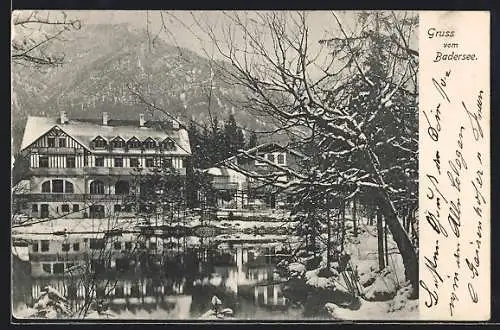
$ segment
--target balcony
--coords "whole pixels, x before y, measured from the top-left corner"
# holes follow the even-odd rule
[[[22,195],[23,200],[28,200],[32,202],[69,202],[67,203],[76,202],[87,202],[91,203],[108,202],[121,202],[127,199],[133,198],[129,195],[107,194],[78,194],[56,193],[33,193],[31,194],[26,194]]]
[[[60,147],[59,147],[40,147],[32,149],[32,153],[57,155],[55,154],[64,155],[70,155],[83,154],[84,150],[83,148]]]
[[[238,188],[238,183],[230,182],[213,181],[212,184],[213,188],[217,190],[237,190]]]
[[[88,175],[111,176],[127,176],[136,174],[133,168],[109,167],[84,167],[82,168],[30,168],[30,174],[37,176],[83,176]],[[140,173],[145,174],[152,173],[152,168],[146,168]],[[186,168],[177,169],[180,175],[186,175]]]

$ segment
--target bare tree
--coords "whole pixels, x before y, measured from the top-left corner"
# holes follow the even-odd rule
[[[375,196],[404,261],[406,277],[412,284],[416,293],[418,289],[418,265],[417,250],[402,224],[402,210],[409,205],[416,206],[418,137],[417,103],[418,91],[417,77],[418,65],[418,53],[412,47],[418,24],[416,16],[405,13],[359,13],[354,33],[349,31],[336,13],[331,13],[332,20],[338,24],[330,39],[311,41],[307,14],[294,12],[224,13],[227,24],[216,26],[200,21],[200,30],[205,31],[219,53],[230,65],[213,62],[226,79],[246,90],[245,108],[263,113],[277,120],[283,128],[292,133],[296,142],[316,150],[310,158],[311,165],[306,174],[282,168],[283,172],[294,177],[286,185],[295,189],[297,193],[320,196],[340,194],[343,199],[349,200],[361,193],[368,193]],[[320,42],[319,51],[312,52],[313,42]]]
[[[35,67],[46,66],[56,66],[64,64],[64,53],[59,52],[54,49],[53,44],[57,41],[64,41],[64,34],[70,31],[78,30],[82,27],[79,19],[69,19],[64,12],[58,13],[51,12],[27,11],[15,11],[12,15],[11,59],[13,63],[25,65],[34,65]]]

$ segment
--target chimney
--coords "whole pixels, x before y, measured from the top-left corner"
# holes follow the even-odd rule
[[[141,113],[140,115],[139,113],[139,125],[140,127],[144,127],[145,121],[145,115]]]
[[[60,123],[62,124],[66,124],[68,121],[68,119],[66,111],[60,111]]]
[[[103,112],[102,115],[102,124],[105,126],[109,125],[108,124],[109,116],[108,112]]]

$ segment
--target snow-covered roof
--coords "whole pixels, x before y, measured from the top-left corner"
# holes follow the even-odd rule
[[[219,162],[218,164],[222,164],[233,161],[235,158],[240,157],[245,155],[245,153],[249,154],[253,154],[264,149],[268,149],[268,148],[276,150],[285,151],[287,151],[303,159],[307,157],[306,155],[294,149],[280,145],[280,144],[272,142],[268,142],[270,143],[264,143],[254,147],[246,150]]]
[[[215,176],[234,177],[242,176],[242,174],[232,169],[224,167],[213,167],[206,169],[203,171],[210,175]]]
[[[146,122],[144,126],[140,127],[136,122],[128,120],[110,120],[106,126],[94,120],[82,119],[70,119],[62,125],[57,117],[28,116],[21,146],[21,151],[28,147],[42,136],[55,127],[57,127],[80,143],[83,147],[90,148],[90,144],[98,135],[109,141],[119,136],[126,141],[134,137],[142,141],[151,138],[158,142],[161,142],[168,138],[174,141],[178,146],[177,150],[171,153],[180,154],[190,154],[191,152],[188,134],[187,130],[183,128],[175,129],[164,127],[161,122],[155,121]]]

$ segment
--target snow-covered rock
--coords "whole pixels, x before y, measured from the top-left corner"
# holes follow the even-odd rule
[[[380,275],[375,278],[375,280],[365,291],[365,298],[370,301],[384,301],[392,299],[396,295],[397,289],[396,283],[392,279],[387,276],[380,276]]]
[[[303,264],[296,262],[292,263],[291,262],[288,266],[288,269],[291,277],[301,277],[305,274],[306,270],[306,266]]]
[[[398,290],[393,300],[390,303],[389,308],[389,312],[400,311],[407,309],[411,311],[416,308],[418,309],[418,299],[411,300],[410,298],[412,295],[413,290],[412,287],[409,283],[407,283]]]
[[[335,287],[335,283],[332,277],[321,277],[318,275],[321,269],[319,268],[309,271],[305,272],[306,284],[316,288],[327,289],[334,289]]]

